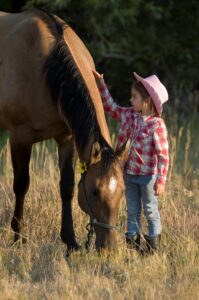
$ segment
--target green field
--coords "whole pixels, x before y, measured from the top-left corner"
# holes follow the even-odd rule
[[[199,235],[198,209],[199,205],[199,167],[198,163],[199,151],[197,121],[186,122],[186,126],[178,128],[173,125],[169,125],[170,154],[171,162],[166,191],[160,199],[160,209],[162,217],[163,227],[161,252],[149,257],[142,257],[126,248],[124,237],[126,217],[125,206],[125,199],[122,199],[119,211],[119,222],[122,226],[122,231],[118,237],[118,246],[114,253],[105,253],[99,257],[93,246],[89,255],[85,252],[72,254],[69,258],[65,258],[65,247],[59,238],[60,224],[60,210],[59,179],[56,148],[52,142],[35,145],[30,166],[31,184],[26,199],[24,217],[24,235],[28,240],[27,244],[11,246],[13,234],[10,229],[10,225],[14,204],[14,197],[12,189],[12,183],[13,177],[8,142],[3,142],[0,154],[0,272],[0,300],[21,299],[137,299],[198,299],[199,257],[198,245]],[[89,218],[79,209],[75,195],[73,209],[76,234],[80,243],[84,244],[86,237],[86,225]],[[78,173],[75,181],[80,178]]]

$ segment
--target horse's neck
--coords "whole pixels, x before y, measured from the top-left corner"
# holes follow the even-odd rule
[[[95,107],[97,120],[102,135],[109,145],[111,146],[111,140],[108,128],[106,121],[103,107],[99,91],[96,84],[94,77],[92,73],[92,69],[95,69],[95,65],[91,56],[84,44],[70,27],[67,27],[64,31],[64,35],[65,41],[79,70],[88,90],[94,106]],[[91,145],[88,145],[88,150]]]

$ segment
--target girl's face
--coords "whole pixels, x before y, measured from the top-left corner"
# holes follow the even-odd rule
[[[141,94],[135,89],[133,87],[131,90],[131,95],[130,102],[134,111],[139,112],[141,112],[143,108],[143,102]]]

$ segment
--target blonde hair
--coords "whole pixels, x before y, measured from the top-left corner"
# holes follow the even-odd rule
[[[145,88],[141,83],[141,82],[136,81],[132,86],[132,88],[133,88],[140,94],[142,98],[143,104],[145,107],[145,111],[146,111],[150,114],[154,114],[154,112],[157,116],[158,115],[154,104],[148,92]]]
[[[145,111],[146,111],[150,114],[156,114],[157,116],[157,112],[153,102],[151,98],[149,95],[150,98],[148,98],[142,99],[143,102],[143,106],[145,106]]]

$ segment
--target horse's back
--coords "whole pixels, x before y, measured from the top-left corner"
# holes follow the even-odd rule
[[[0,17],[0,54],[1,60],[6,60],[9,56],[9,58],[13,57],[17,55],[17,59],[23,58],[23,59],[30,55],[30,50],[44,51],[44,55],[46,55],[45,50],[45,46],[49,49],[49,42],[48,38],[52,38],[52,34],[49,33],[47,26],[42,20],[38,11],[27,11],[13,14],[1,12]],[[37,54],[36,52],[32,54]]]
[[[34,15],[29,12],[15,13],[8,13],[0,11],[0,31],[1,35],[0,36],[1,42],[0,46],[4,46],[2,44],[3,39],[8,39],[8,37],[13,35],[15,33],[19,34],[19,28],[24,25],[26,25],[25,23],[29,21],[30,21],[33,16]]]
[[[45,112],[46,103],[50,97],[43,78],[42,77],[42,69],[46,58],[50,50],[50,43],[53,39],[52,35],[38,13],[34,11],[26,11],[21,13],[11,14],[1,12],[0,18],[0,127],[8,127],[8,130],[19,124],[30,123],[37,114],[37,111],[33,112],[36,108],[37,102],[40,102],[38,115],[40,115],[40,119],[44,121],[46,119],[41,115],[44,110]],[[49,105],[49,107],[54,113],[55,109]],[[49,116],[52,114],[49,111]],[[2,122],[4,126],[1,126]]]

